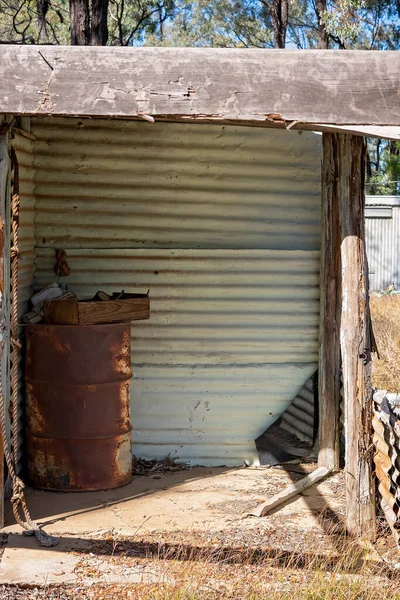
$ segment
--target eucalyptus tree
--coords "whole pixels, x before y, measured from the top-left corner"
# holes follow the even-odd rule
[[[163,37],[164,24],[173,18],[175,11],[175,0],[0,0],[0,43],[36,44],[113,45],[125,46],[142,44],[148,36],[153,36],[160,42]]]

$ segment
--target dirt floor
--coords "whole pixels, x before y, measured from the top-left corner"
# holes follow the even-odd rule
[[[61,537],[61,542],[55,551],[43,550],[38,551],[35,539],[19,536],[19,527],[11,524],[5,528],[7,533],[12,533],[0,567],[0,582],[30,583],[32,574],[38,583],[76,579],[80,580],[85,577],[85,568],[73,569],[73,573],[45,565],[41,558],[30,573],[21,558],[30,549],[33,563],[39,552],[44,556],[59,555],[60,551],[94,547],[93,557],[86,557],[88,572],[98,563],[97,552],[100,540],[130,540],[139,544],[164,542],[202,547],[211,544],[238,546],[266,546],[277,550],[304,551],[312,538],[315,544],[331,538],[327,535],[343,518],[343,482],[340,474],[305,491],[302,495],[265,518],[246,517],[249,511],[313,469],[316,465],[305,464],[276,468],[249,468],[233,469],[200,467],[189,470],[134,478],[131,484],[117,490],[97,493],[59,493],[29,490],[28,499],[33,518],[43,525],[47,532]],[[6,517],[8,523],[14,522],[10,509]],[[102,561],[108,561],[102,552]]]
[[[60,544],[54,549],[39,548],[35,538],[21,536],[20,529],[14,524],[11,512],[7,514],[7,541],[0,566],[0,598],[35,598],[110,597],[104,596],[84,596],[98,586],[114,586],[173,585],[176,578],[185,575],[182,571],[189,562],[198,560],[208,572],[211,564],[217,562],[223,570],[230,563],[251,565],[259,562],[260,557],[277,560],[296,566],[304,563],[309,555],[331,557],[339,556],[343,527],[344,503],[343,474],[339,473],[310,488],[266,517],[256,518],[246,516],[250,510],[315,468],[314,463],[271,468],[201,468],[134,478],[131,484],[117,490],[97,493],[59,493],[28,490],[28,501],[34,518],[51,534],[60,536]],[[70,595],[48,595],[62,593],[51,586],[63,586],[76,591]],[[280,585],[280,577],[270,575],[275,587]]]

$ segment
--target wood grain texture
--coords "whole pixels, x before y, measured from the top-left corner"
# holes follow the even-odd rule
[[[3,326],[8,322],[7,315],[7,306],[4,293],[6,277],[5,270],[5,265],[9,260],[9,253],[8,241],[8,237],[5,233],[6,212],[7,202],[7,192],[9,173],[9,158],[8,135],[0,135],[0,295],[0,321]],[[0,364],[3,395],[5,399],[9,390],[8,376],[9,374],[9,346],[7,336],[5,335],[6,329],[2,327],[0,346]],[[4,506],[5,496],[4,473],[4,451],[2,441],[0,437],[0,529],[4,527]]]
[[[78,302],[74,297],[60,301],[46,301],[44,304],[44,320],[45,324],[52,324],[75,325],[79,324],[78,307]]]
[[[349,533],[371,541],[375,539],[375,491],[372,479],[372,424],[373,410],[371,372],[371,343],[369,338],[370,326],[368,283],[368,269],[365,248],[364,215],[364,181],[366,148],[363,140],[355,136],[332,134],[333,138],[334,154],[338,163],[339,213],[341,244],[342,299],[340,336],[343,376],[345,441],[346,522]]]
[[[265,50],[257,49],[155,48],[67,47],[2,45],[0,49],[1,71],[0,112],[22,115],[62,115],[136,118],[165,118],[171,120],[204,120],[283,125],[292,121],[341,125],[400,126],[400,56],[398,52]]]
[[[323,467],[319,467],[298,481],[289,485],[289,486],[265,502],[256,507],[254,510],[249,513],[249,516],[256,516],[260,517],[264,516],[288,500],[304,491],[304,490],[325,478],[331,471],[327,468]]]
[[[340,248],[339,214],[338,163],[335,153],[337,149],[332,134],[323,134],[322,187],[321,228],[321,280],[319,370],[319,447],[318,462],[319,466],[334,470],[339,470],[339,418],[340,396],[340,372],[341,368],[340,355]]]
[[[150,315],[150,303],[149,298],[144,297],[126,300],[111,300],[107,302],[78,302],[79,324],[85,324],[108,323],[141,320],[149,319]]]
[[[313,125],[304,125],[301,127],[305,130],[310,130],[331,133],[335,132],[352,134],[365,137],[369,137],[400,141],[400,127],[382,126],[368,126],[354,125],[352,126],[348,125],[344,126],[321,124],[315,124]]]
[[[44,306],[45,318],[45,323],[50,324],[95,324],[121,322],[150,319],[150,301],[148,297],[140,297],[131,299],[89,302],[91,301],[79,302],[75,299],[55,300],[46,302]]]

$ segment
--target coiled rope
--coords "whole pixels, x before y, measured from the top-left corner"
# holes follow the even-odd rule
[[[16,522],[24,529],[24,535],[35,535],[40,545],[46,547],[51,547],[57,545],[59,540],[43,531],[36,522],[32,521],[25,497],[23,481],[17,476],[16,467],[18,460],[19,445],[18,416],[18,357],[22,346],[18,336],[18,262],[20,258],[19,245],[19,215],[20,205],[19,182],[19,166],[15,150],[11,147],[11,162],[14,173],[13,191],[11,208],[12,224],[12,247],[10,252],[11,264],[12,298],[11,325],[11,333],[10,340],[12,348],[11,385],[11,404],[12,424],[13,454],[11,453],[7,436],[6,417],[6,407],[1,369],[0,370],[0,425],[3,450],[9,474],[12,480],[13,493],[11,499],[12,507]],[[0,129],[0,135],[4,135],[10,131],[12,124],[7,128]],[[5,343],[4,338],[1,343],[1,352],[5,351]]]

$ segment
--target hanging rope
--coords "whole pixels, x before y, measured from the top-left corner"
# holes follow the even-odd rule
[[[24,482],[17,476],[16,469],[18,458],[19,445],[18,416],[18,358],[21,345],[18,335],[18,262],[20,258],[19,245],[19,211],[20,207],[19,184],[19,167],[15,150],[11,147],[11,161],[14,172],[14,181],[11,210],[12,214],[12,234],[13,244],[11,250],[12,309],[11,318],[11,334],[10,339],[12,348],[11,389],[11,407],[12,421],[13,455],[11,454],[8,442],[5,416],[6,412],[6,407],[1,369],[0,370],[0,421],[1,435],[4,454],[9,473],[12,480],[13,490],[11,501],[14,515],[17,522],[24,530],[24,535],[35,535],[41,546],[50,547],[55,546],[59,540],[43,531],[36,522],[32,521],[27,504],[24,492]],[[2,353],[5,349],[4,339],[1,345]]]

